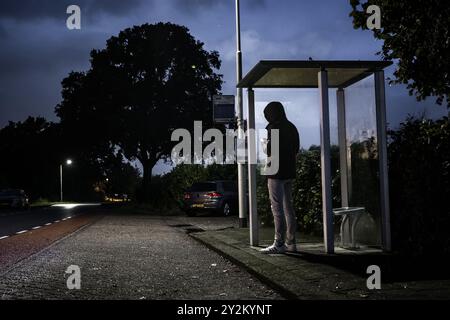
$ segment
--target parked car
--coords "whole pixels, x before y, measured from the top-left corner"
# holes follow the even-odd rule
[[[30,207],[29,206],[29,199],[27,195],[24,190],[16,189],[11,189],[7,190],[4,190],[0,191],[0,206],[6,206],[10,208],[18,208],[22,209]]]
[[[127,194],[112,194],[114,195],[109,195],[105,196],[104,200],[107,202],[130,202],[131,200],[128,196]]]
[[[206,182],[201,182],[193,184],[184,194],[183,209],[188,216],[195,216],[198,212],[207,211],[211,211],[226,216],[228,216],[235,212],[238,206],[238,192],[237,183],[234,181],[208,181]]]

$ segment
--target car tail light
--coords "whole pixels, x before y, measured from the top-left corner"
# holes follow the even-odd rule
[[[217,192],[210,192],[212,193],[208,193],[207,196],[211,198],[218,198],[222,197],[222,194],[221,194]]]
[[[191,199],[191,194],[189,193],[185,193],[184,196],[184,200],[187,200]]]

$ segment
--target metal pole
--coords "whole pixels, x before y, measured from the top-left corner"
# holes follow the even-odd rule
[[[240,228],[247,228],[247,209],[246,186],[246,182],[245,163],[238,162],[238,181],[239,203],[239,224]],[[236,60],[236,64],[237,84],[242,80],[242,56],[241,45],[240,22],[240,0],[236,0],[235,4],[236,12],[236,37],[237,45]],[[240,141],[245,141],[244,127],[243,110],[243,89],[238,87],[237,92],[237,115],[238,137]]]
[[[333,220],[332,200],[331,175],[330,126],[329,107],[328,84],[328,75],[326,70],[321,70],[318,75],[318,76],[321,110],[321,166],[322,192],[323,214],[323,221],[324,243],[326,253],[330,254],[334,253],[334,239]]]
[[[345,93],[344,89],[340,88],[337,91],[337,102],[338,124],[339,151],[340,157],[340,165],[341,199],[341,207],[349,207],[348,179],[348,165],[347,158],[348,154],[347,150],[346,127],[346,121],[345,98]]]
[[[61,163],[59,170],[60,168],[60,202],[63,202],[63,167]]]
[[[386,113],[384,72],[383,70],[375,72],[375,84],[376,106],[377,139],[378,143],[379,165],[380,187],[380,199],[382,231],[382,246],[384,251],[391,251],[391,237],[390,218],[389,195],[388,166],[387,161],[387,130]]]
[[[248,166],[249,188],[249,203],[250,237],[250,246],[258,246],[259,242],[259,227],[257,209],[257,201],[256,194],[257,196],[256,175],[257,164],[256,147],[255,116],[255,102],[254,91],[251,87],[248,91],[248,129],[247,133],[248,141]]]

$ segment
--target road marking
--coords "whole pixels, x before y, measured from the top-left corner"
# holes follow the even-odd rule
[[[59,223],[60,221],[61,220],[58,220],[54,221],[54,223]]]
[[[2,240],[10,237],[8,236],[2,236],[4,237],[0,237],[0,240]]]
[[[17,235],[22,234],[27,232],[29,230],[23,230],[21,231],[20,231],[16,233]]]
[[[49,226],[53,223],[48,223],[46,224],[45,225],[45,226]]]
[[[42,228],[41,226],[37,226],[35,227],[31,228],[34,230],[36,230]]]
[[[64,221],[68,220],[68,218],[64,218],[64,219],[61,220]]]
[[[67,216],[67,219],[71,219],[72,217],[73,216],[69,216],[68,218]]]

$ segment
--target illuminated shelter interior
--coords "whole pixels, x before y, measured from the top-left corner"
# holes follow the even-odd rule
[[[280,88],[299,89],[299,95],[302,89],[318,89],[319,97],[317,106],[320,110],[321,156],[321,176],[323,219],[323,229],[324,249],[327,254],[335,253],[334,216],[349,208],[351,212],[356,212],[352,206],[352,181],[351,152],[349,152],[349,137],[346,118],[351,115],[346,104],[346,97],[355,85],[368,78],[373,76],[373,88],[374,140],[376,149],[377,163],[376,184],[377,188],[376,195],[380,224],[379,228],[381,248],[385,251],[391,251],[388,173],[387,166],[386,110],[384,69],[393,63],[388,61],[361,61],[261,61],[238,83],[237,88],[248,89],[248,129],[255,129],[255,89]],[[339,149],[340,195],[342,208],[336,209],[332,207],[332,187],[330,129],[330,114],[329,93],[333,88],[336,92],[338,132]],[[248,178],[250,241],[250,245],[259,246],[259,229],[256,190],[256,176],[257,172],[256,157],[256,136],[248,135]],[[363,100],[360,105],[365,106]]]

